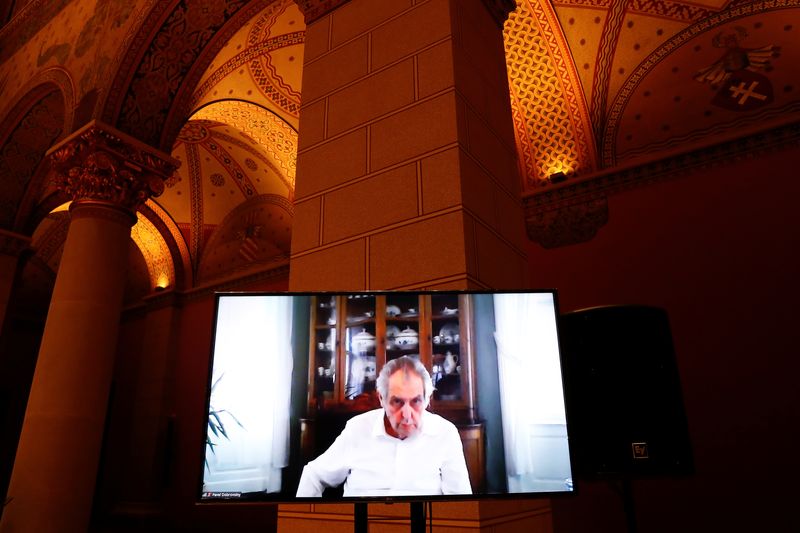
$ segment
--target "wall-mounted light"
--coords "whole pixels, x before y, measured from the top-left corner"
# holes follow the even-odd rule
[[[169,285],[169,279],[166,274],[162,273],[159,277],[154,288],[155,291],[162,291],[166,289]]]

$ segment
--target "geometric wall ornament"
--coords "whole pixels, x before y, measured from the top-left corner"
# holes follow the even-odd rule
[[[230,99],[246,100],[272,110],[296,126],[300,104],[300,91],[305,33],[305,26],[296,5],[290,0],[279,0],[268,5],[230,39],[227,45],[222,49],[204,74],[201,81],[193,91],[191,99],[191,109],[198,109],[212,102]]]
[[[596,167],[596,152],[591,130],[591,124],[580,81],[551,3],[537,0],[519,0],[517,10],[511,13],[505,24],[504,39],[511,100],[512,114],[523,181],[523,190],[530,191],[549,185],[548,177],[555,172],[562,172],[568,176],[592,172]]]
[[[290,125],[275,114],[259,106],[244,101],[234,100],[225,100],[212,103],[200,109],[192,115],[191,120],[208,120],[226,124],[231,126],[243,133],[255,144],[268,153],[279,168],[279,176],[293,192],[296,172],[297,144],[297,133]]]

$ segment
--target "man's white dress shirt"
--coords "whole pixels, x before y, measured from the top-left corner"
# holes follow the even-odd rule
[[[348,421],[344,429],[327,451],[305,466],[297,491],[297,497],[319,497],[325,487],[335,487],[344,482],[344,496],[388,496],[466,494],[472,493],[460,437],[457,428],[448,420],[427,411],[423,411],[421,431],[415,435],[402,440],[387,434],[384,425],[384,410],[380,408],[356,416]]]

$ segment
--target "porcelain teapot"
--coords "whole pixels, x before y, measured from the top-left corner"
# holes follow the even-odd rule
[[[354,335],[351,340],[352,349],[356,352],[365,352],[373,350],[376,344],[375,336],[368,332],[362,327],[362,331]]]
[[[419,343],[419,338],[418,333],[414,330],[407,326],[405,329],[395,336],[395,345],[400,348],[411,348],[416,347]]]

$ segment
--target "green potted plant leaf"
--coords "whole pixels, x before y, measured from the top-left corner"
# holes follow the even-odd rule
[[[213,405],[209,402],[208,425],[208,430],[206,443],[212,454],[215,454],[215,448],[218,443],[214,439],[218,440],[220,436],[225,438],[226,440],[230,440],[223,417],[227,417],[234,421],[240,428],[245,428],[234,415],[225,409],[215,409]],[[223,373],[216,379],[211,388],[211,396],[213,399],[213,394],[216,387],[224,375]],[[208,459],[206,455],[205,464],[206,468],[209,469]]]

